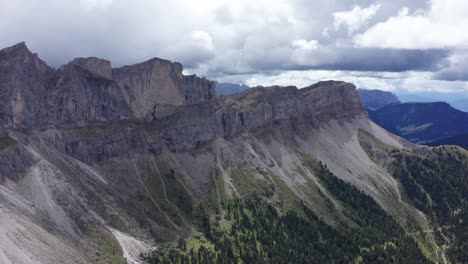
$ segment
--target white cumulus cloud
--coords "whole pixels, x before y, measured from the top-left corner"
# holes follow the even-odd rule
[[[319,44],[320,43],[316,40],[309,40],[311,41],[303,40],[295,40],[291,43],[293,48],[308,50],[314,50],[318,48]]]
[[[468,45],[468,15],[468,1],[464,0],[432,0],[426,11],[417,10],[411,14],[407,8],[402,8],[398,15],[394,16],[383,22],[376,24],[363,33],[355,37],[355,44],[362,47],[396,48],[413,49],[444,48],[454,48]]]
[[[215,47],[213,41],[213,39],[210,34],[204,31],[199,30],[195,30],[184,36],[180,39],[172,46],[168,50],[169,55],[174,59],[178,61],[183,60],[188,67],[194,67],[207,61],[214,57],[215,53]]]
[[[348,32],[350,35],[359,30],[363,26],[372,18],[375,16],[380,7],[380,4],[374,4],[366,8],[362,8],[359,6],[355,6],[352,10],[348,11],[344,11],[338,12],[333,13],[334,21],[334,27],[336,31],[343,27],[347,28]]]

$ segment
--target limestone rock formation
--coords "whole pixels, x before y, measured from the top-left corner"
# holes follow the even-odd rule
[[[155,58],[144,63],[113,69],[109,61],[93,57],[89,58],[78,58],[55,70],[46,65],[37,55],[30,52],[24,43],[20,43],[14,46],[0,50],[0,119],[8,126],[20,128],[28,128],[50,126],[59,126],[63,124],[114,120],[155,116],[169,108],[184,104],[193,104],[211,101],[216,98],[214,82],[193,75],[185,76],[182,72],[183,68],[181,64]]]
[[[39,124],[46,112],[45,106],[46,106],[47,91],[53,75],[53,70],[44,63],[37,55],[29,51],[24,43],[20,43],[11,47],[0,50],[0,120],[9,126],[18,127],[30,127]]]
[[[183,68],[181,64],[155,58],[151,60],[138,64],[127,66],[113,70],[113,75],[125,95],[125,99],[133,111],[135,117],[142,118],[157,111],[162,107],[169,105],[173,106],[185,104],[193,104],[213,100],[216,94],[213,82],[205,79],[194,76],[184,76],[182,72]]]
[[[132,113],[129,107],[125,101],[120,88],[116,82],[81,67],[72,62],[60,68],[56,72],[56,78],[53,83],[55,85],[49,89],[47,98],[48,112],[47,123],[51,125],[92,121],[107,121],[112,120],[127,119],[132,117]],[[96,68],[94,68],[98,72],[103,72]]]
[[[79,66],[84,69],[89,71],[92,73],[108,79],[111,80],[113,79],[112,74],[112,69],[111,62],[107,60],[101,59],[94,57],[91,57],[87,58],[77,58],[73,60],[70,64],[73,64]]]

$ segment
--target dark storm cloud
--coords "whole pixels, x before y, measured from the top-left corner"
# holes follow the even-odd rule
[[[468,81],[468,66],[467,68],[451,69],[443,70],[434,74],[433,79],[437,80],[456,81]]]
[[[325,62],[318,65],[302,66],[303,69],[339,70],[354,71],[381,71],[392,72],[415,71],[434,71],[448,65],[447,59],[450,53],[450,50],[441,49],[419,50],[397,49],[358,48],[346,48],[342,49],[335,49],[335,54],[330,63]]]
[[[466,49],[455,53],[451,57],[451,64],[447,67],[437,72],[433,75],[433,79],[437,80],[456,81],[468,81],[468,52]]]
[[[329,70],[352,71],[377,72],[394,72],[417,71],[437,71],[449,65],[448,57],[452,53],[446,49],[413,50],[403,49],[356,48],[338,48],[320,47],[315,50],[298,53],[299,59],[295,54],[293,49],[274,49],[270,50],[264,54],[258,54],[245,63],[244,58],[237,58],[235,65],[247,65],[240,68],[233,68],[231,64],[222,64],[212,70],[217,72],[222,72],[226,74],[242,74],[265,73],[269,71],[302,70]]]

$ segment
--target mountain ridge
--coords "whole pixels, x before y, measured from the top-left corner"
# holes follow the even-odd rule
[[[109,80],[109,62],[94,58],[80,59],[51,72],[46,67],[38,82],[18,80],[30,70],[39,77],[40,68],[31,66],[31,60],[19,60],[20,75],[11,74],[0,54],[0,70],[15,81],[12,86],[0,82],[3,91],[18,90],[23,98],[22,109],[6,108],[11,114],[0,122],[0,238],[0,262],[25,264],[33,260],[40,263],[100,263],[105,261],[142,263],[141,253],[148,254],[166,243],[181,242],[174,249],[183,251],[185,240],[196,255],[204,254],[201,244],[214,249],[215,226],[228,229],[232,223],[225,215],[236,218],[236,213],[228,214],[226,206],[237,199],[248,199],[257,197],[279,212],[304,208],[313,212],[308,219],[325,231],[346,236],[350,230],[361,234],[347,253],[346,260],[387,258],[397,251],[400,258],[418,257],[419,263],[442,262],[446,257],[445,247],[430,230],[437,230],[438,226],[409,198],[407,184],[394,176],[391,166],[397,155],[414,155],[429,152],[433,149],[409,143],[373,123],[364,109],[353,84],[335,81],[324,81],[302,89],[295,87],[258,87],[233,95],[217,97],[211,81],[193,76],[183,77],[181,65],[157,59],[112,71],[113,80]],[[51,108],[44,113],[28,106],[32,101],[28,94],[36,86],[54,92],[45,105]],[[366,222],[371,221],[375,232],[379,218],[400,231],[393,234],[385,230],[370,239]],[[461,170],[468,170],[462,157],[467,153],[457,149],[445,151],[460,158]],[[359,210],[361,202],[371,209],[376,219],[365,218],[368,212]],[[455,183],[467,176],[459,173],[454,176]],[[288,214],[295,221],[303,224],[304,219]],[[247,261],[237,248],[233,254]],[[11,103],[12,95],[0,99]],[[457,202],[452,209],[460,210]]]
[[[213,82],[195,75],[184,76],[182,72],[183,68],[181,64],[155,58],[149,60],[145,62],[113,69],[109,61],[93,57],[87,58],[78,58],[56,70],[50,67],[35,54],[28,50],[27,45],[23,42],[0,51],[0,71],[4,80],[0,80],[1,89],[3,93],[0,98],[4,107],[2,118],[7,125],[26,128],[60,124],[58,123],[97,121],[134,118],[141,118],[158,113],[162,109],[182,104],[191,104],[212,100],[216,97],[216,93]],[[35,87],[35,90],[27,90],[27,87]],[[99,87],[97,93],[93,87]],[[86,106],[78,110],[77,106]],[[51,117],[48,112],[54,113]]]

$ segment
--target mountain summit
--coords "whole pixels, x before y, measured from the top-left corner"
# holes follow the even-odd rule
[[[27,128],[70,123],[113,120],[135,118],[141,118],[157,114],[167,108],[183,104],[195,104],[201,102],[213,100],[216,96],[214,82],[193,75],[185,77],[182,73],[183,68],[181,64],[155,58],[143,63],[113,69],[109,61],[97,58],[78,58],[55,70],[45,64],[37,55],[30,52],[24,43],[20,43],[14,46],[0,50],[0,82],[2,113],[1,119],[9,126]]]
[[[182,64],[159,59],[113,69],[110,62],[99,58],[78,58],[57,69],[51,69],[22,44],[0,51],[0,101],[2,109],[0,121],[0,263],[230,263],[367,263],[386,262],[409,263],[456,262],[465,258],[466,211],[468,152],[456,147],[429,148],[412,144],[388,132],[371,121],[363,107],[354,84],[338,81],[323,81],[301,89],[294,87],[255,87],[233,95],[217,96],[213,82],[203,78],[182,75]]]

